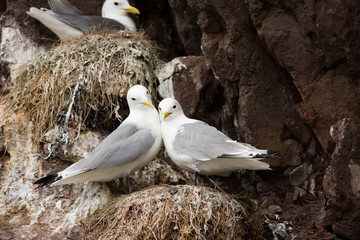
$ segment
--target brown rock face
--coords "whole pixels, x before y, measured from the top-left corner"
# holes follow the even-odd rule
[[[328,131],[331,124],[344,117],[359,119],[360,114],[359,87],[355,79],[359,79],[360,70],[355,63],[359,61],[360,55],[358,36],[359,36],[359,15],[355,9],[359,9],[359,4],[351,1],[307,1],[303,2],[295,1],[287,1],[283,3],[271,3],[264,1],[249,0],[245,2],[249,9],[251,18],[260,38],[266,45],[268,50],[279,65],[286,69],[300,94],[302,101],[297,104],[298,111],[305,122],[311,126],[324,150],[332,150],[329,145],[331,141]]]
[[[173,17],[178,37],[187,56],[188,55],[201,55],[202,53],[200,48],[201,38],[201,32],[199,27],[196,23],[197,21],[197,17],[198,13],[192,9],[187,5],[186,1],[182,0],[170,0],[169,3]]]
[[[135,0],[130,2],[141,11],[141,16],[135,18],[139,27],[146,30],[150,38],[160,46],[160,56],[167,61],[176,59],[184,66],[172,72],[171,76],[174,96],[179,100],[188,116],[201,119],[219,128],[232,138],[250,143],[260,148],[281,150],[281,158],[269,160],[274,170],[256,175],[257,186],[249,186],[257,190],[259,205],[269,209],[278,206],[282,209],[271,219],[279,223],[290,222],[294,239],[339,239],[359,239],[359,229],[360,169],[359,164],[360,80],[360,2],[347,0],[266,1],[262,0],[167,0],[151,1]],[[5,35],[12,41],[27,39],[34,44],[15,46],[11,49],[6,41],[2,43],[0,58],[0,95],[11,88],[11,62],[5,53],[11,53],[18,49],[24,52],[31,46],[47,48],[58,38],[44,26],[24,13],[29,7],[22,4],[22,0],[0,1],[1,27],[1,42]],[[87,14],[100,15],[101,1],[68,0]],[[5,148],[0,150],[0,172],[4,172],[6,163],[15,161],[13,156]],[[240,180],[233,176],[220,182],[229,189],[235,185],[240,188],[241,183],[246,177]],[[47,0],[34,0],[30,3],[37,7],[48,7]],[[18,236],[0,227],[0,235]],[[21,35],[9,35],[5,28],[11,28]],[[329,135],[330,126],[340,120],[344,119],[333,126]],[[4,141],[0,135],[0,144]]]
[[[284,173],[295,190],[293,195],[305,196],[302,199],[311,199],[316,209],[320,209],[323,202],[321,195],[323,170],[329,164],[329,157],[334,150],[334,144],[328,131],[333,123],[345,117],[350,117],[354,123],[360,121],[360,90],[358,82],[360,75],[358,64],[360,60],[360,44],[358,40],[360,33],[359,3],[350,1],[269,1],[249,0],[243,1],[223,0],[186,0],[196,17],[201,33],[201,49],[218,83],[211,81],[208,86],[218,85],[220,108],[217,112],[219,119],[215,124],[233,138],[251,143],[258,147],[282,150],[282,160],[271,161],[272,166],[288,167]],[[329,233],[320,233],[315,237],[328,236],[332,231],[340,236],[357,239],[358,233],[353,222],[358,223],[358,213],[348,211],[357,205],[350,199],[358,199],[355,189],[358,185],[358,165],[338,158],[345,165],[337,172],[333,166],[327,170],[328,179],[324,179],[324,187],[331,198],[324,222],[333,229]],[[194,81],[205,82],[199,78],[192,81],[179,78],[180,89],[174,86],[174,95],[185,103],[191,102],[189,109],[200,109],[199,88],[194,88]],[[305,217],[295,217],[294,222],[313,222],[313,219],[320,219],[319,211],[311,212]],[[302,214],[306,207],[296,206],[292,214]],[[173,4],[175,16],[182,17],[179,13],[181,8]],[[303,237],[313,235],[300,230],[298,234]],[[335,186],[346,190],[342,196]],[[319,198],[309,197],[308,191]],[[183,89],[194,89],[191,94]],[[284,210],[284,216],[290,216],[290,213]],[[347,202],[345,196],[352,196]],[[343,184],[352,188],[347,190]],[[294,201],[298,198],[288,197]],[[343,183],[345,175],[347,180]]]
[[[181,103],[186,115],[190,117],[201,119],[211,124],[219,125],[222,108],[224,105],[224,90],[219,80],[215,78],[208,62],[204,56],[191,56],[187,57],[183,57],[179,58],[180,62],[184,65],[183,69],[172,76],[174,92],[175,97]]]
[[[193,47],[189,47],[187,38],[179,38],[177,34],[178,30],[176,24],[173,20],[171,13],[171,9],[167,0],[148,1],[138,0],[128,1],[139,9],[141,13],[140,17],[138,19],[138,26],[142,29],[146,29],[147,33],[151,38],[151,39],[155,40],[159,47],[159,53],[162,58],[169,61],[175,57],[187,55],[187,53],[195,54],[194,49],[197,53],[200,51]],[[182,21],[187,21],[185,17]],[[196,27],[196,24],[191,25]]]
[[[326,193],[327,203],[324,209],[326,213],[323,219],[323,224],[330,226],[335,233],[350,239],[360,239],[360,233],[360,161],[360,124],[350,119],[343,119],[331,127],[331,136],[336,143],[336,147],[332,159],[330,166],[326,170],[323,183],[324,191]]]
[[[220,108],[216,113],[219,120],[215,123],[232,138],[252,143],[258,147],[270,149],[278,149],[285,154],[283,158],[289,158],[295,155],[296,149],[302,148],[306,151],[313,136],[310,128],[298,116],[295,103],[301,101],[301,97],[292,81],[291,75],[280,65],[274,61],[273,57],[268,52],[264,43],[258,39],[257,33],[251,21],[248,10],[245,4],[234,1],[188,1],[188,5],[198,14],[197,22],[202,33],[201,46],[202,51],[217,81],[210,80],[208,86],[218,91],[216,101]],[[180,80],[182,87],[177,89],[174,79],[174,91],[177,98],[185,98],[183,89],[192,89],[190,81],[184,81]],[[279,166],[289,166],[287,162],[272,161],[272,165]],[[194,101],[191,105],[196,109],[203,109]],[[196,90],[187,94],[192,95],[201,92],[198,87]],[[176,8],[174,12],[176,17],[180,10]],[[210,95],[202,94],[203,98]],[[177,7],[176,3],[170,6]]]

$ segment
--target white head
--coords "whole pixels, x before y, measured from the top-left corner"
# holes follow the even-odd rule
[[[128,92],[127,95],[127,100],[130,110],[149,110],[149,108],[156,111],[152,104],[151,99],[151,97],[148,90],[143,86],[139,85],[134,85],[136,86],[131,87]]]
[[[102,17],[113,19],[118,21],[124,25],[127,29],[132,31],[136,31],[136,27],[134,21],[126,14],[129,13],[140,14],[139,10],[129,4],[128,0],[106,0],[103,5],[102,10]]]
[[[176,99],[170,98],[165,98],[160,102],[158,107],[161,121],[170,121],[178,117],[179,116],[183,116],[184,114],[183,110],[180,104]]]

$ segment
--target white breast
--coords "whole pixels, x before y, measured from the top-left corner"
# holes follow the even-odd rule
[[[173,145],[176,135],[179,131],[180,130],[181,132],[181,125],[185,123],[189,123],[194,121],[193,120],[188,118],[186,119],[175,119],[171,121],[163,121],[161,124],[161,130],[164,143],[166,150],[167,153],[172,161],[179,167],[183,169],[193,173],[198,172],[198,170],[196,166],[196,161],[195,161],[190,157],[184,154],[179,153],[179,152],[174,150],[174,146]]]

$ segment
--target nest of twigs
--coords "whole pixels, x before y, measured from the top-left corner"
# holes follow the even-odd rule
[[[137,192],[118,199],[112,203],[109,207],[100,211],[82,223],[85,229],[84,235],[84,239],[260,239],[263,231],[260,215],[250,214],[246,209],[245,205],[229,195],[207,187],[185,186],[166,186],[161,187],[155,187]]]
[[[37,140],[41,139],[44,133],[56,125],[66,125],[71,124],[78,126],[85,122],[89,126],[105,126],[109,123],[114,122],[116,116],[120,118],[126,116],[128,112],[126,101],[126,93],[130,86],[137,84],[141,84],[149,88],[153,95],[156,96],[155,85],[156,80],[155,71],[158,65],[162,63],[157,56],[155,45],[141,32],[118,32],[114,33],[87,35],[79,39],[68,41],[64,41],[52,48],[34,62],[28,65],[25,71],[15,80],[12,91],[6,96],[5,101],[9,111],[21,109],[29,115],[34,124],[34,135]]]

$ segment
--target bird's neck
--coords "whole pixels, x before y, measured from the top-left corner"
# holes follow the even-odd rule
[[[155,132],[160,131],[160,120],[157,111],[154,109],[149,109],[145,111],[144,110],[132,109],[128,117],[125,121],[133,122],[137,122],[136,123],[139,128],[153,128],[155,129],[150,129]]]
[[[161,122],[161,128],[163,133],[167,133],[165,134],[163,134],[163,138],[165,141],[165,139],[171,142],[175,139],[176,134],[179,129],[181,125],[188,123],[192,123],[198,121],[193,119],[192,119],[185,116],[186,115],[180,115],[182,116],[178,116],[170,121],[166,121],[166,120]]]
[[[184,115],[179,115],[181,116],[176,116],[178,117],[172,120],[173,123],[171,124],[178,125],[176,126],[188,123],[192,123],[197,121],[197,120],[189,118],[188,117]]]

